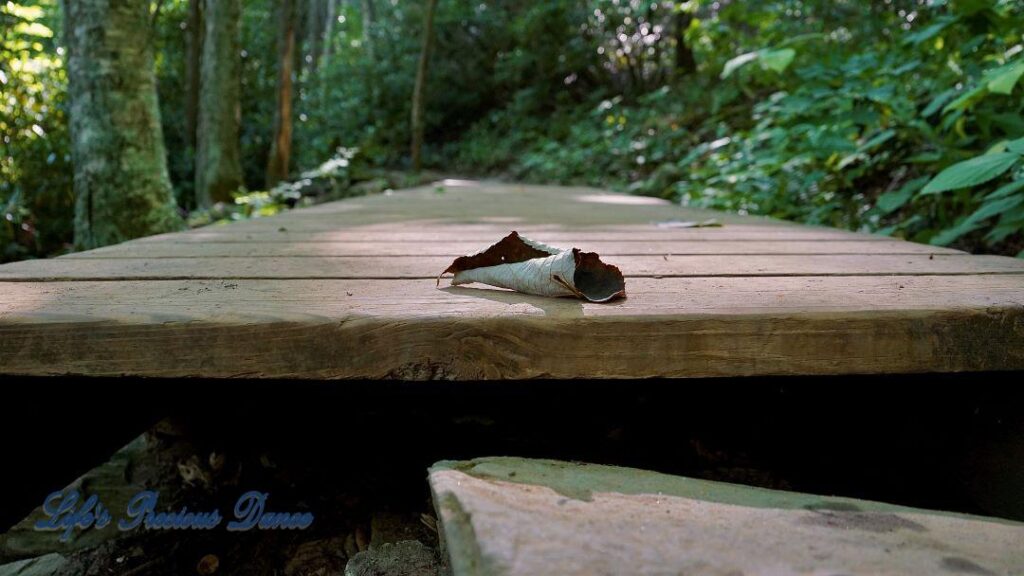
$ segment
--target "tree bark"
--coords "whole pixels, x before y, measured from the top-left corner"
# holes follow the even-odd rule
[[[685,11],[680,11],[675,16],[675,30],[676,34],[675,59],[675,68],[677,77],[681,77],[695,72],[697,67],[695,57],[692,49],[687,43],[685,37],[685,33],[690,26],[693,19],[692,13]]]
[[[200,72],[203,37],[204,32],[203,27],[202,10],[203,0],[189,0],[186,29],[185,111],[185,128],[186,144],[194,150],[196,143],[200,89]]]
[[[266,186],[270,188],[287,178],[289,171],[292,140],[292,104],[296,13],[294,0],[281,0],[279,5],[281,11],[278,44],[278,68],[277,93],[272,146],[266,172]]]
[[[424,136],[424,95],[427,78],[429,58],[433,42],[433,33],[434,17],[438,0],[426,0],[421,45],[421,50],[412,100],[411,125],[412,131],[411,154],[412,169],[417,171],[421,169],[421,152]]]
[[[152,234],[180,229],[184,225],[177,214],[168,172],[158,106],[150,30],[150,3],[146,0],[65,0],[64,9],[69,78],[71,145],[74,168],[75,216],[75,246],[81,249],[89,249]]]
[[[376,20],[376,13],[373,0],[361,0],[362,34],[367,57],[371,64],[375,62],[375,46],[372,29]]]
[[[319,67],[319,63],[323,52],[323,40],[324,20],[326,16],[326,4],[331,0],[308,0],[308,4],[303,27],[305,31],[304,36],[309,45],[306,56],[310,72],[314,72]]]
[[[239,146],[240,108],[240,80],[241,65],[239,44],[240,0],[205,0],[204,15],[204,36],[200,79],[201,89],[198,119],[196,174],[196,199],[200,206],[209,207],[213,202],[232,202],[231,194],[243,186]]]
[[[335,24],[337,20],[337,5],[340,0],[327,0],[327,10],[325,19],[323,24],[322,51],[320,66],[325,67],[329,64],[333,49],[333,44],[332,40],[334,33]]]

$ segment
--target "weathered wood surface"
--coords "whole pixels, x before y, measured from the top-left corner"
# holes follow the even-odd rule
[[[674,377],[996,370],[1024,369],[1024,262],[1010,258],[978,256],[876,236],[682,208],[659,201],[574,188],[448,184],[441,194],[432,186],[292,211],[281,216],[152,237],[62,258],[0,265],[0,373],[303,378],[395,378]],[[486,247],[514,229],[547,243],[595,250],[626,273],[628,298],[608,305],[541,298],[480,286],[436,288],[435,277],[457,255]],[[664,222],[701,221],[715,217],[722,227],[681,228]]]
[[[816,496],[677,477],[634,469],[515,458],[486,458],[465,462],[442,462],[432,468],[429,477],[444,547],[454,576],[613,575],[658,575],[681,574],[697,576],[748,575],[923,575],[959,574],[1024,575],[1024,525],[1007,521],[926,511],[852,499]]]

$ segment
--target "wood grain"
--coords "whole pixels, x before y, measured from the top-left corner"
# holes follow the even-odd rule
[[[429,187],[301,209],[276,217],[147,238],[69,257],[0,265],[0,373],[235,377],[460,379],[517,378],[617,378],[954,371],[1024,369],[1024,262],[1012,258],[977,256],[885,238],[678,207],[660,201],[576,188],[487,185],[453,186],[440,193]],[[434,278],[457,255],[485,247],[514,229],[527,230],[540,241],[595,250],[626,273],[628,299],[607,305],[534,297],[483,287],[436,288]],[[716,228],[664,228],[657,223],[711,218],[725,224]]]
[[[204,258],[243,257],[436,256],[452,258],[476,252],[486,247],[486,243],[467,241],[406,241],[402,242],[388,241],[368,242],[351,241],[345,242],[229,243],[182,243],[170,242],[143,244],[130,243],[70,254],[61,258],[76,259],[115,258]],[[557,246],[562,248],[577,247],[584,251],[600,253],[603,257],[630,255],[756,255],[779,254],[801,255],[826,254],[862,255],[867,254],[957,254],[962,252],[947,248],[897,241],[779,241],[771,240],[759,242],[659,240],[645,242],[625,241],[583,241]]]
[[[429,479],[445,550],[454,576],[531,576],[536,574],[727,575],[830,574],[931,576],[937,574],[1015,574],[1024,563],[1024,525],[973,516],[945,514],[869,501],[777,491],[668,475],[636,469],[517,458],[483,458],[466,462],[440,462],[431,468]]]
[[[1024,367],[1024,348],[1013,344],[1024,339],[1024,297],[1017,276],[949,276],[941,277],[654,279],[636,280],[627,299],[611,306],[537,297],[495,289],[435,288],[432,281],[308,280],[93,282],[7,283],[0,313],[0,364],[8,374],[136,374],[156,376],[449,379],[695,376],[866,373],[1019,369]]]
[[[59,259],[19,262],[0,267],[0,281],[48,281],[94,279],[148,279],[177,278],[202,279],[281,278],[375,278],[380,279],[435,278],[451,263],[452,257],[422,256],[402,256],[374,258],[340,256],[336,257],[197,258],[161,258]],[[993,256],[939,255],[838,254],[834,255],[748,255],[733,257],[712,255],[607,257],[603,260],[619,267],[626,277],[774,276],[851,276],[908,274],[947,275],[974,274],[1024,274],[1024,260]]]

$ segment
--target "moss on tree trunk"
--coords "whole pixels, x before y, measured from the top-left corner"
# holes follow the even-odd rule
[[[199,110],[196,161],[196,201],[201,206],[209,206],[216,201],[231,202],[231,194],[243,186],[239,147],[240,111],[240,80],[241,70],[239,28],[241,9],[239,0],[206,0],[203,12],[205,31],[203,42],[200,81],[201,88]]]
[[[70,118],[76,203],[75,218],[75,245],[83,250],[148,235],[180,229],[184,224],[177,214],[166,163],[166,156],[158,109],[150,34],[149,2],[145,0],[65,0],[65,33],[69,54],[67,67],[70,85]]]

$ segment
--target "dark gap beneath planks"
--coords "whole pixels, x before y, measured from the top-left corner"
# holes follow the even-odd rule
[[[870,499],[911,506],[1024,519],[1024,494],[1014,488],[1024,482],[1024,391],[1010,383],[1019,381],[1020,373],[613,381],[405,382],[115,379],[5,378],[4,447],[0,521],[5,527],[22,518],[51,491],[58,490],[166,416],[181,424],[205,449],[241,453],[276,451],[306,470],[309,484],[296,486],[297,494],[314,495],[342,479],[372,478],[376,500],[421,501],[426,494],[425,469],[436,460],[498,455],[563,459],[637,467],[669,473],[812,493]]]

